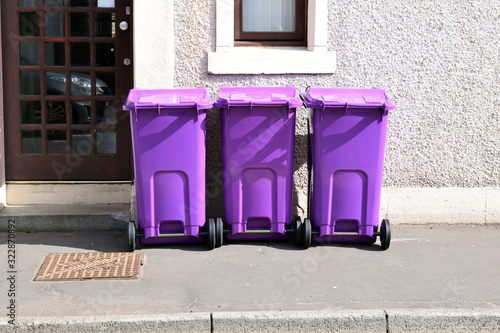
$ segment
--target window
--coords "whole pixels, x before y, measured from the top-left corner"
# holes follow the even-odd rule
[[[256,45],[283,45],[306,46],[306,0],[235,0],[234,9],[234,33],[235,45],[239,46]]]
[[[321,74],[334,73],[336,66],[336,53],[327,50],[328,22],[328,0],[216,0],[216,51],[208,53],[208,72],[212,74]],[[286,5],[278,10],[276,15],[284,18],[277,26],[282,25],[281,31],[275,31],[269,21],[256,24],[258,28],[246,28],[245,18],[247,14],[251,23],[255,25],[256,18],[267,11],[256,6],[245,13],[244,7],[247,1],[251,3],[268,3],[273,2]],[[293,37],[288,40],[277,40],[276,37],[290,35],[290,27],[290,7],[285,6],[291,2],[296,3],[292,7],[294,14],[293,32],[298,31],[297,3],[301,2],[308,8],[303,10],[304,20],[303,37]],[[235,10],[238,6],[243,13],[237,15]],[[291,41],[298,42],[294,46]],[[268,39],[263,39],[264,34]]]

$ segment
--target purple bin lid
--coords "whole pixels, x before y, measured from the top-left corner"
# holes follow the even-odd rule
[[[396,107],[388,97],[384,89],[376,88],[368,89],[346,88],[326,88],[310,86],[306,90],[306,92],[302,93],[301,97],[308,108],[317,109],[322,109],[330,107],[345,107],[349,108],[378,109],[382,108],[386,111],[395,109]]]
[[[287,105],[291,108],[301,107],[302,103],[295,87],[291,86],[281,87],[267,87],[245,86],[232,87],[226,86],[222,86],[219,91],[218,100],[213,104],[217,107],[222,108],[226,108],[230,106],[254,106],[258,105],[263,106]]]
[[[142,109],[161,108],[195,108],[199,110],[212,108],[213,104],[207,91],[204,87],[199,87],[197,88],[162,89],[147,89],[135,88],[130,91],[127,100],[123,106],[123,110],[134,111]]]

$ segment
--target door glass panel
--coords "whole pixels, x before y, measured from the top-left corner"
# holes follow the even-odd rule
[[[20,66],[40,66],[40,44],[37,42],[20,42]]]
[[[115,73],[96,73],[96,81],[97,87],[96,91],[97,95],[115,95]]]
[[[96,37],[115,37],[115,13],[95,13],[95,33]]]
[[[97,154],[116,154],[116,132],[112,131],[97,131],[96,138],[97,142],[97,149],[96,147]]]
[[[63,7],[64,5],[64,0],[45,0],[45,7]]]
[[[21,110],[22,124],[41,124],[41,103],[38,101],[21,101]]]
[[[72,37],[89,37],[90,35],[90,18],[88,13],[70,13],[71,29],[70,27]]]
[[[42,153],[41,130],[22,130],[22,152],[25,153]]]
[[[20,74],[20,94],[23,95],[40,95],[41,88],[40,87],[40,73],[38,72],[29,72],[21,71]]]
[[[97,43],[96,46],[96,66],[103,66],[114,67],[115,65],[115,45],[112,43]]]
[[[91,102],[89,101],[72,101],[72,123],[75,124],[91,124]]]
[[[65,102],[63,101],[47,101],[46,104],[46,123],[49,124],[65,124],[66,122],[66,109]]]
[[[39,5],[39,0],[19,0],[19,6],[22,7],[38,7]]]
[[[90,73],[76,72],[72,72],[71,75],[71,95],[74,96],[91,96],[91,78]]]
[[[115,0],[97,0],[96,3],[96,7],[103,8],[114,8],[115,6]]]
[[[45,42],[45,62],[46,66],[65,66],[65,43],[61,42]]]
[[[73,154],[82,155],[90,155],[92,152],[92,143],[91,132],[89,131],[72,131],[72,149],[71,153]]]
[[[20,36],[40,36],[39,21],[39,16],[38,12],[19,12],[19,32]]]
[[[64,130],[47,130],[47,152],[50,153],[66,153],[66,131]]]
[[[65,95],[66,93],[66,73],[64,72],[47,72],[46,75],[46,94],[49,95]]]
[[[65,37],[65,14],[61,12],[45,12],[45,36],[50,37]]]
[[[90,43],[70,43],[71,62],[71,66],[90,66]]]
[[[112,125],[116,123],[116,106],[114,103],[110,102],[96,102],[96,116],[97,124],[104,125]]]
[[[70,0],[70,7],[89,7],[89,0]]]

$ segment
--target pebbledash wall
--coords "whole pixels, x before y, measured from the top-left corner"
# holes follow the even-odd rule
[[[381,213],[395,223],[500,223],[500,7],[497,0],[460,1],[456,0],[411,1],[389,0],[316,0],[311,3],[327,8],[326,49],[336,60],[336,71],[325,74],[209,74],[208,56],[217,51],[217,19],[221,20],[220,6],[225,0],[182,1],[142,0],[134,4],[135,33],[135,86],[146,88],[161,87],[207,87],[214,101],[221,85],[295,86],[300,92],[310,85],[333,87],[380,87],[385,89],[398,108],[389,115]],[[219,111],[214,108],[207,113],[207,196],[209,216],[221,216],[223,211],[222,161]],[[303,216],[306,205],[307,182],[306,109],[300,108],[297,113],[294,189],[295,212]],[[308,65],[297,61],[296,68]]]

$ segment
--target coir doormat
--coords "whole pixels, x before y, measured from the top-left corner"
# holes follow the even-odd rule
[[[145,255],[141,252],[118,252],[116,253],[82,253],[48,254],[45,258],[36,275],[33,281],[55,281],[78,280],[111,279],[138,279],[142,277]]]

